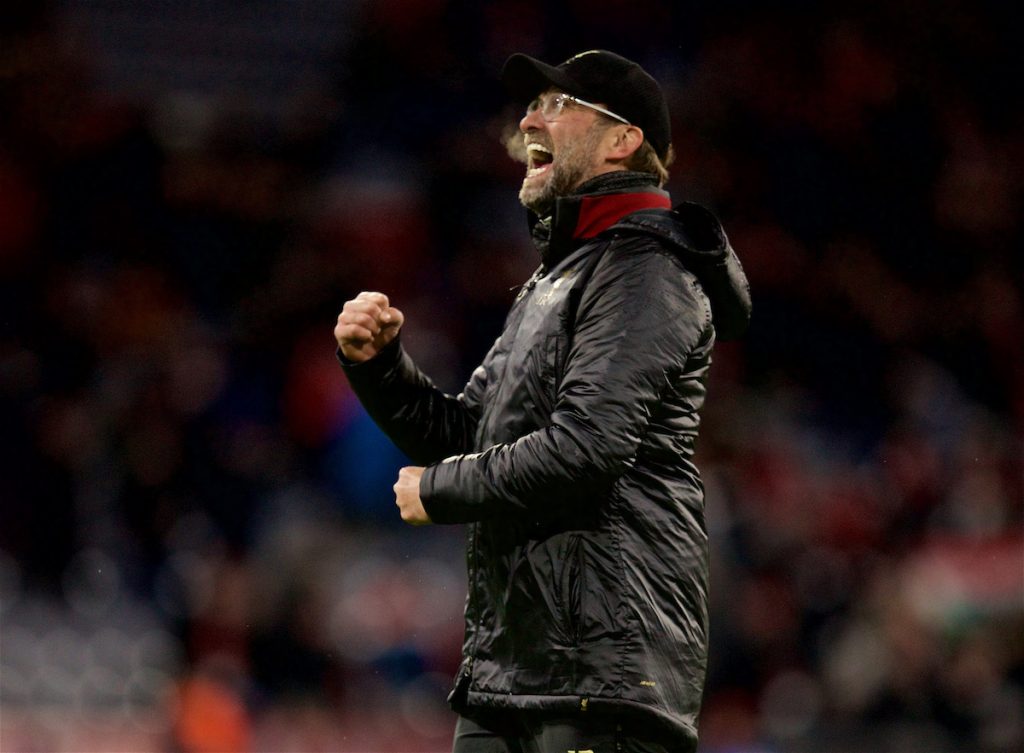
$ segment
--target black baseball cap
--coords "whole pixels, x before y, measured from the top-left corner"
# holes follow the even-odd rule
[[[660,158],[664,160],[671,142],[671,130],[668,110],[660,85],[640,65],[621,56],[605,50],[592,50],[578,53],[556,67],[521,53],[514,54],[504,63],[502,79],[511,96],[523,105],[527,104],[548,88],[554,87],[574,96],[596,103],[603,103],[612,111],[642,129],[646,140],[651,144]]]

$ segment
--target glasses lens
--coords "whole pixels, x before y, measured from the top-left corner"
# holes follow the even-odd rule
[[[567,95],[563,94],[558,94],[547,99],[543,103],[542,116],[547,120],[553,120],[560,116],[564,108],[565,103],[567,99]]]
[[[566,102],[573,98],[563,92],[549,97],[539,97],[530,102],[527,106],[527,115],[539,110],[543,118],[548,121],[557,119],[563,112]]]

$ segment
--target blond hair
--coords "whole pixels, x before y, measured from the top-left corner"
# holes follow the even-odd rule
[[[664,161],[658,156],[653,146],[645,139],[639,148],[625,160],[624,164],[629,170],[651,174],[657,178],[659,187],[664,187],[669,178],[668,168],[674,162],[675,154],[671,143],[667,149]]]

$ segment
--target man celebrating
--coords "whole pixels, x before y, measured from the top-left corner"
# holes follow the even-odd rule
[[[373,419],[418,466],[402,469],[394,489],[402,519],[411,524],[467,524],[468,591],[463,661],[449,699],[458,714],[454,752],[689,751],[696,747],[697,719],[704,681],[707,649],[708,555],[702,484],[692,461],[713,342],[742,333],[750,314],[750,297],[741,267],[715,217],[694,203],[672,207],[663,187],[671,157],[669,114],[660,87],[639,65],[612,53],[593,49],[554,67],[520,54],[508,59],[502,77],[512,95],[528,106],[519,126],[528,167],[519,198],[528,209],[541,266],[519,292],[501,335],[459,396],[442,394],[401,349],[398,336],[404,317],[382,293],[363,293],[345,304],[335,331],[346,375]]]

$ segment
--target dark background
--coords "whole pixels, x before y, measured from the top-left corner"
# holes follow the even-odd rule
[[[403,459],[357,406],[334,359],[333,325],[342,303],[362,289],[384,290],[407,315],[404,343],[444,389],[458,390],[498,332],[513,292],[537,264],[515,196],[523,171],[500,147],[502,132],[518,120],[496,81],[505,57],[520,50],[554,63],[584,49],[607,47],[639,61],[662,82],[672,107],[676,161],[670,186],[675,199],[701,201],[720,215],[753,283],[754,319],[745,339],[717,347],[700,449],[714,554],[712,655],[702,727],[706,753],[1016,751],[1024,744],[1024,314],[1020,175],[1024,154],[1019,47],[1023,32],[1010,3],[940,0],[672,3],[618,0],[135,2],[72,0],[5,5],[0,54],[0,745],[2,751],[445,751],[453,722],[442,701],[458,660],[464,583],[460,529],[406,529],[397,518],[390,488]]]

